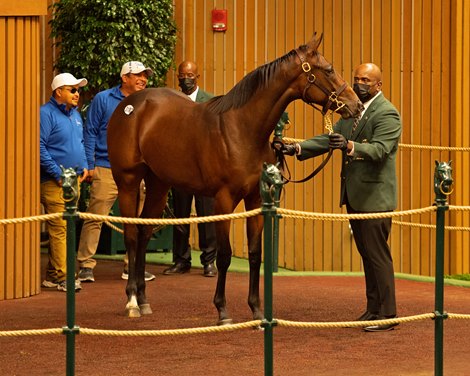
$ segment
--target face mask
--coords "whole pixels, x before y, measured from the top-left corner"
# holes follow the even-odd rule
[[[195,79],[193,78],[182,78],[184,79],[179,79],[179,85],[184,93],[191,93],[193,90],[195,86]]]
[[[370,87],[369,85],[356,83],[353,85],[353,89],[354,91],[361,101],[363,103],[367,102],[371,97],[372,95],[369,93]]]

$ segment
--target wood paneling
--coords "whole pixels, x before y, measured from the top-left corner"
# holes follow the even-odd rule
[[[175,66],[185,59],[195,60],[199,66],[201,88],[217,95],[226,93],[250,71],[288,52],[309,40],[315,31],[324,33],[324,41],[319,49],[349,83],[354,67],[363,62],[372,61],[383,69],[383,92],[400,111],[403,122],[402,144],[445,146],[470,146],[470,112],[468,88],[470,84],[470,25],[464,22],[470,17],[470,2],[463,0],[417,0],[413,1],[365,0],[174,0],[175,19],[179,29],[175,60]],[[279,265],[296,270],[336,271],[360,271],[362,265],[347,223],[282,219],[280,231]],[[470,205],[470,153],[400,148],[397,163],[399,190],[399,211],[427,207],[434,202],[433,183],[434,160],[453,160],[455,192],[450,199],[452,205]],[[340,158],[336,153],[322,173],[310,182],[298,185],[289,184],[283,195],[281,207],[312,212],[346,212],[338,206]],[[390,241],[396,272],[433,275],[435,266],[435,230],[394,225]],[[301,101],[296,101],[287,108],[292,123],[285,136],[303,139],[325,131],[321,115]],[[468,231],[446,232],[445,273],[470,273],[470,235]],[[52,62],[54,54],[48,39],[47,18],[43,22],[44,70],[41,94],[42,103],[51,94],[48,85],[52,77]],[[247,244],[243,220],[234,220],[232,227],[232,243],[235,256],[247,257]],[[308,175],[321,161],[321,157],[301,163],[289,158],[288,164],[294,180]],[[210,11],[215,8],[228,10],[228,31],[212,32]],[[447,225],[470,226],[469,212],[452,212],[447,217]],[[436,223],[434,213],[398,218],[403,221],[430,224]],[[177,81],[172,70],[168,74],[167,85],[177,88]],[[193,245],[197,247],[197,236],[192,235]],[[239,205],[236,211],[244,211],[243,205]]]
[[[442,92],[447,92],[450,88],[450,100],[453,105],[447,127],[452,130],[450,142],[454,145],[468,147],[470,140],[470,97],[468,88],[470,84],[470,27],[468,20],[470,13],[470,2],[462,0],[452,0],[451,19],[453,20],[451,28],[452,41],[450,51],[451,60],[450,69],[450,81],[443,81]],[[467,153],[456,152],[452,154],[455,185],[455,190],[450,202],[455,205],[470,205],[470,177],[469,173],[470,163]],[[452,232],[449,253],[448,267],[452,273],[470,273],[470,232]],[[453,212],[450,217],[452,222],[457,226],[470,226],[468,212]]]
[[[40,61],[39,57],[40,29],[39,17],[3,17],[0,11],[0,42],[3,47],[0,51],[1,66],[0,75],[0,135],[5,146],[0,149],[0,214],[0,218],[18,218],[39,215],[39,119]],[[40,289],[39,250],[39,222],[32,223],[0,225],[0,300],[26,297],[39,293]],[[44,2],[43,7],[44,14],[46,10]]]
[[[402,143],[441,146],[470,146],[468,94],[469,85],[469,25],[463,22],[469,17],[469,3],[462,0],[444,1],[421,0],[400,2],[389,0],[350,0],[202,1],[174,0],[177,24],[187,37],[181,38],[177,46],[177,63],[184,58],[195,59],[204,73],[201,86],[217,95],[224,94],[249,71],[284,54],[308,40],[314,31],[324,32],[324,41],[319,50],[350,83],[354,66],[371,60],[383,69],[383,92],[400,111],[403,121]],[[338,271],[360,271],[361,263],[347,223],[281,219],[279,265],[297,270]],[[433,183],[434,160],[450,160],[451,152],[401,148],[398,155],[399,211],[430,206],[434,202]],[[336,154],[324,171],[311,182],[300,185],[289,184],[283,196],[282,207],[313,212],[345,212],[338,207],[340,158]],[[392,231],[391,246],[397,272],[433,275],[435,266],[435,231],[395,225]],[[286,137],[305,138],[324,132],[321,116],[301,101],[297,101],[287,108],[292,124],[286,132]],[[446,234],[446,272],[469,272],[469,232]],[[469,205],[469,153],[452,153],[456,187],[451,199],[453,205]],[[214,33],[210,26],[210,12],[214,7],[227,9],[229,16],[228,30],[224,33]],[[235,255],[245,257],[247,253],[243,221],[234,221],[232,236]],[[322,159],[301,162],[288,161],[294,179],[308,174]],[[465,213],[450,213],[448,223],[469,226],[469,214]],[[435,223],[434,213],[405,217],[400,220],[421,223]],[[176,86],[171,72],[168,77],[168,86]],[[193,20],[185,19],[191,13]]]
[[[0,16],[32,16],[45,15],[47,12],[47,8],[46,6],[47,0],[0,0]]]

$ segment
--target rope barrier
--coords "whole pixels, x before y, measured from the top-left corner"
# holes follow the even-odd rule
[[[182,329],[160,330],[138,330],[134,331],[128,330],[107,330],[80,328],[80,334],[113,336],[170,336],[190,334],[197,334],[216,333],[239,330],[242,329],[251,329],[259,327],[263,321],[259,320],[251,321],[229,325],[204,327]]]
[[[64,329],[60,328],[52,328],[50,329],[40,329],[24,330],[4,331],[0,331],[0,337],[13,337],[18,336],[37,335],[45,335],[58,334],[62,334]]]
[[[109,222],[151,225],[171,225],[212,222],[236,219],[243,219],[261,214],[261,209],[255,209],[247,212],[234,213],[223,215],[186,218],[172,218],[148,219],[125,217],[118,217],[106,215],[99,215],[90,213],[78,212],[78,216],[82,219],[88,219],[103,222],[114,230],[122,233],[123,230]],[[346,221],[352,219],[366,219],[391,218],[403,216],[427,213],[437,211],[435,205],[422,208],[401,211],[374,213],[351,214],[335,213],[322,213],[308,212],[289,209],[278,208],[277,213],[287,218],[335,221]],[[0,219],[0,225],[5,224],[14,224],[38,221],[45,221],[62,217],[64,213],[47,214],[20,218]],[[406,226],[434,229],[436,225],[428,224],[418,224],[409,222],[393,221],[393,223]],[[470,211],[470,206],[461,206],[449,205],[449,211]],[[445,229],[449,230],[464,231],[470,231],[470,227],[446,226]]]
[[[397,225],[413,227],[420,228],[424,228],[428,229],[435,230],[436,226],[435,224],[423,224],[408,222],[399,221],[393,220],[392,223]],[[450,231],[470,231],[470,227],[456,226],[444,226],[444,229]]]
[[[63,213],[59,212],[59,213],[46,214],[42,215],[19,218],[5,219],[0,219],[0,224],[14,224],[30,222],[41,221],[46,221],[52,219],[59,218],[63,216]]]
[[[109,220],[110,222],[135,224],[154,225],[172,225],[196,223],[203,223],[221,221],[236,219],[242,219],[262,214],[260,208],[258,209],[254,209],[250,211],[239,213],[234,213],[223,215],[179,219],[175,218],[145,219],[141,218],[119,217],[100,215],[88,213],[78,212],[79,218],[86,219],[101,221]]]
[[[338,328],[363,327],[368,326],[372,324],[377,325],[384,325],[397,324],[416,321],[432,318],[431,319],[435,318],[435,313],[428,313],[413,316],[398,318],[380,320],[370,321],[358,321],[336,322],[297,322],[285,320],[276,320],[278,326],[288,327],[305,328]]]
[[[341,221],[346,221],[352,219],[373,219],[395,217],[407,215],[418,214],[424,214],[422,213],[437,211],[436,206],[430,206],[425,208],[402,211],[391,212],[373,213],[351,214],[318,213],[307,212],[301,211],[297,211],[289,209],[278,208],[276,212],[284,216],[285,217],[299,219],[308,219],[327,220],[332,221],[336,220]]]
[[[83,328],[79,328],[78,332],[83,335],[104,336],[126,336],[130,337],[149,336],[170,336],[200,334],[217,333],[262,327],[262,320],[253,320],[246,322],[222,326],[215,326],[179,329],[155,330],[115,330]],[[429,319],[435,319],[436,313],[426,313],[412,316],[397,318],[372,321],[355,321],[333,322],[305,322],[277,319],[272,320],[278,326],[284,327],[321,329],[328,328],[341,328],[364,327],[372,324],[377,325],[385,325],[407,323]],[[10,337],[32,335],[52,335],[63,334],[63,328],[53,328],[49,329],[36,329],[28,330],[0,331],[0,337]],[[446,313],[448,319],[463,319],[470,320],[470,314],[466,314]]]

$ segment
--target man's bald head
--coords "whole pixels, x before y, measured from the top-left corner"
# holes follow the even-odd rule
[[[197,80],[199,77],[197,64],[195,62],[188,60],[184,60],[178,67],[178,75],[179,85],[184,93],[188,95],[194,92],[197,88]]]
[[[192,61],[188,60],[184,60],[178,67],[178,74],[181,72],[190,72],[197,76],[198,74],[198,68],[196,63]]]
[[[380,68],[376,65],[372,63],[365,63],[356,67],[354,71],[354,84],[353,86],[354,90],[363,103],[367,102],[369,100],[375,96],[381,90],[382,82],[382,74]]]

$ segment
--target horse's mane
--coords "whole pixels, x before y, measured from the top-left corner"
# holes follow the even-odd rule
[[[286,61],[296,54],[295,49],[285,55],[271,62],[261,66],[249,73],[230,90],[227,94],[215,97],[208,101],[207,104],[209,110],[217,114],[225,112],[231,109],[240,108],[249,101],[258,89],[266,87],[272,77],[277,70],[280,64]],[[304,50],[307,46],[302,46],[298,48]]]

